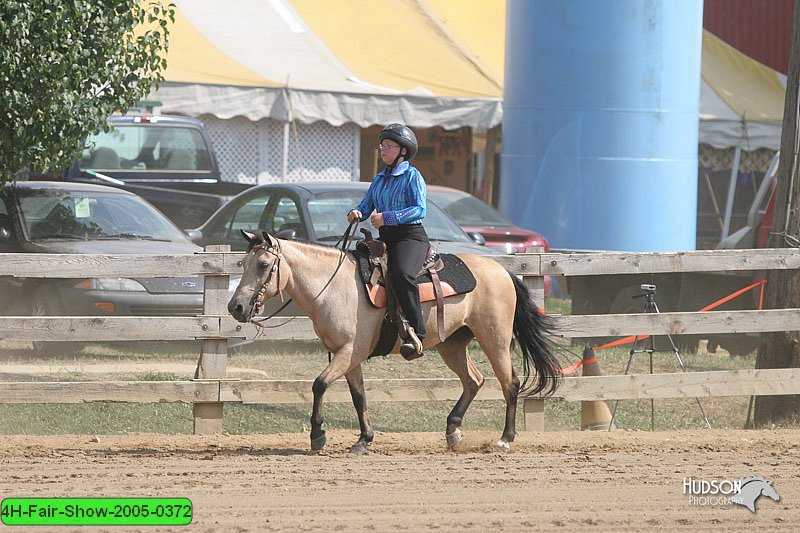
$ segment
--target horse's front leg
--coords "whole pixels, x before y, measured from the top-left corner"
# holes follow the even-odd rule
[[[310,417],[311,431],[310,435],[311,443],[311,450],[318,451],[323,449],[326,443],[325,431],[322,426],[324,422],[322,411],[323,399],[324,394],[330,385],[350,370],[351,359],[352,355],[352,346],[339,349],[334,355],[331,361],[323,371],[315,380],[312,387],[313,397],[313,404],[311,418]]]
[[[350,452],[359,455],[366,453],[367,447],[373,440],[374,435],[367,411],[366,399],[364,385],[362,366],[359,364],[349,371],[345,375],[350,391],[353,403],[356,410],[360,426],[360,433],[359,440],[350,448]]]

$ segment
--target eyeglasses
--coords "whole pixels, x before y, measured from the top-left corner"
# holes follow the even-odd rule
[[[390,151],[396,148],[400,148],[400,146],[396,144],[389,144],[383,143],[378,145],[379,149],[386,151]]]

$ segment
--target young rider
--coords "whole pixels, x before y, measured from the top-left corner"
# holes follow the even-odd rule
[[[387,126],[380,132],[379,141],[380,156],[386,168],[375,177],[360,204],[347,214],[347,222],[364,219],[364,214],[369,214],[370,221],[379,231],[381,240],[386,242],[390,275],[398,303],[410,325],[407,338],[401,346],[401,354],[408,360],[421,356],[426,331],[420,308],[419,293],[416,279],[426,258],[429,246],[427,235],[421,223],[426,215],[426,183],[420,172],[408,163],[418,151],[417,140],[412,130],[403,124],[394,123]]]

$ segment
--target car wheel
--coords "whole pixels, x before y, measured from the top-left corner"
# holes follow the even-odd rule
[[[63,306],[55,288],[49,285],[39,286],[34,292],[31,305],[31,316],[64,316]],[[34,353],[39,356],[48,357],[62,355],[70,355],[81,350],[84,344],[77,342],[51,341],[32,341]]]

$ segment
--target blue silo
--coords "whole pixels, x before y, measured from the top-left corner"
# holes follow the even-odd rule
[[[554,248],[600,249],[635,251],[691,250],[695,248],[697,190],[697,152],[701,54],[702,0],[508,0],[500,202],[500,208],[517,224],[543,232]]]

